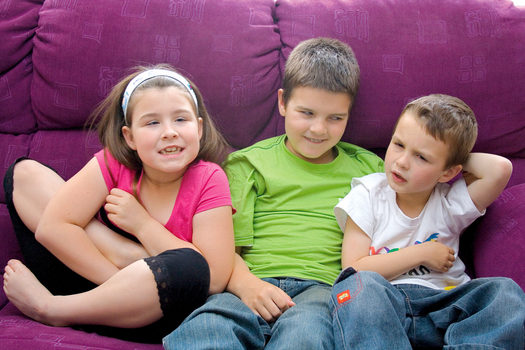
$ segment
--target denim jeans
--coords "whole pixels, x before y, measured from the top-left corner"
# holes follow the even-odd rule
[[[276,322],[268,324],[262,317],[256,315],[236,296],[227,292],[210,296],[205,305],[196,310],[174,331],[163,340],[164,348],[168,350],[182,349],[186,350],[197,349],[302,349],[334,349],[333,338],[332,315],[328,306],[331,290],[331,286],[320,282],[301,280],[290,278],[267,278],[262,279],[279,287],[291,297],[296,305],[284,312]]]
[[[367,271],[357,272],[349,267],[341,273],[333,288],[330,306],[333,312],[334,328],[334,341],[337,349],[410,349],[415,348],[472,349],[524,349],[525,295],[520,287],[512,279],[502,278],[484,278],[476,279],[450,290],[437,290],[417,285],[392,285],[377,273]]]

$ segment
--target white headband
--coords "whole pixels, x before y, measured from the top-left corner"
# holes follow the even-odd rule
[[[169,70],[161,69],[152,69],[141,73],[131,80],[127,86],[123,95],[122,102],[122,108],[124,115],[124,120],[128,125],[126,112],[129,101],[131,96],[136,88],[145,81],[159,76],[163,76],[171,78],[177,81],[183,85],[187,89],[191,96],[195,104],[197,111],[198,109],[198,105],[197,98],[188,80],[179,74]]]

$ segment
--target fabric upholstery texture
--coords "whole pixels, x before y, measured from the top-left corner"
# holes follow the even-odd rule
[[[480,133],[474,150],[507,156],[513,162],[514,172],[505,192],[464,235],[462,253],[473,276],[509,276],[525,289],[524,266],[525,236],[522,232],[525,193],[525,7],[515,6],[511,0],[326,0],[320,1],[296,0],[4,0],[0,2],[0,177],[17,157],[28,156],[50,165],[65,179],[72,177],[101,147],[95,132],[89,132],[86,126],[96,105],[101,102],[116,82],[138,64],[169,63],[195,82],[203,94],[208,110],[234,149],[248,146],[257,141],[284,133],[284,120],[278,113],[277,98],[286,59],[295,45],[305,39],[322,36],[337,38],[351,45],[361,66],[361,84],[343,140],[367,148],[383,156],[395,123],[405,103],[420,96],[432,93],[450,94],[461,98],[472,108],[478,119]],[[10,349],[94,348],[99,349],[161,349],[161,345],[144,345],[100,337],[70,328],[47,327],[22,316],[0,291],[0,319],[0,342]],[[22,258],[5,205],[4,192],[0,189],[0,265],[4,266],[9,258]]]

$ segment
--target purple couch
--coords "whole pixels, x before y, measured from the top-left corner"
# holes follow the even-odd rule
[[[66,180],[79,170],[100,147],[96,135],[83,129],[89,114],[130,67],[143,63],[170,63],[192,78],[201,89],[211,113],[234,148],[242,148],[262,139],[284,133],[283,120],[279,115],[276,102],[285,60],[293,47],[302,40],[319,36],[334,37],[346,42],[354,48],[362,70],[361,87],[343,140],[363,146],[383,155],[396,119],[408,100],[430,93],[444,93],[458,96],[471,106],[477,116],[480,130],[475,150],[500,154],[513,160],[514,172],[506,191],[464,235],[462,254],[473,276],[509,276],[525,289],[525,233],[523,229],[525,198],[525,7],[516,7],[511,0],[454,0],[446,1],[422,0],[276,0],[46,0],[0,0],[0,177],[17,157],[28,156],[53,166]],[[162,349],[161,345],[136,344],[86,333],[70,328],[47,327],[23,316],[0,292],[0,349]],[[5,205],[4,194],[0,189],[0,265],[4,266],[9,258],[22,258]]]

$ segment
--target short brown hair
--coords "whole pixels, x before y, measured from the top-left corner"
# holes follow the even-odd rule
[[[314,38],[299,43],[292,51],[287,61],[283,81],[283,101],[286,106],[295,87],[309,87],[319,89],[323,89],[332,92],[342,92],[348,94],[353,101],[359,87],[360,69],[353,51],[350,46],[336,39],[324,38]]]
[[[396,125],[401,117],[407,112],[412,112],[415,118],[420,121],[428,133],[436,139],[442,141],[449,146],[449,156],[444,167],[447,169],[457,165],[461,165],[465,163],[476,141],[478,132],[476,119],[474,113],[468,105],[458,98],[447,95],[439,94],[433,94],[414,100],[406,105]]]

